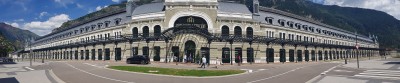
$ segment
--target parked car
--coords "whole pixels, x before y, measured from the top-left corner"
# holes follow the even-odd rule
[[[134,55],[134,56],[127,58],[126,63],[129,64],[149,64],[150,60],[148,56],[144,55]]]

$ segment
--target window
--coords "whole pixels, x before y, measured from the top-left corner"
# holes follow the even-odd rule
[[[301,25],[303,24],[297,23],[296,22],[295,26],[297,29],[301,29]]]
[[[251,27],[247,27],[246,32],[247,39],[248,38],[253,38],[253,28]]]
[[[88,26],[86,27],[85,28],[85,32],[88,32],[90,27]]]
[[[84,28],[81,28],[80,31],[80,33],[83,33]]]
[[[288,21],[287,24],[289,27],[293,28],[294,26],[292,21]]]
[[[150,27],[146,26],[142,28],[143,33],[143,37],[149,37],[149,28]]]
[[[137,38],[138,36],[138,28],[136,27],[135,26],[132,30],[132,34],[133,38]]]
[[[91,25],[91,30],[93,31],[95,29],[96,25]]]
[[[99,30],[102,26],[103,24],[103,23],[98,23],[98,25],[97,26]]]
[[[273,24],[273,19],[275,18],[269,17],[265,17],[265,21],[269,24]]]
[[[121,21],[121,18],[116,18],[115,21],[115,25],[119,25]]]
[[[237,26],[234,28],[234,35],[237,37],[241,37],[242,33],[242,31],[241,27]]]
[[[278,22],[280,25],[284,27],[285,25],[285,20],[281,19],[279,19]]]
[[[308,31],[308,25],[303,25],[303,29],[307,31]]]
[[[222,25],[221,32],[221,36],[224,37],[228,37],[229,35],[229,27],[225,25],[223,27]]]
[[[161,27],[158,25],[157,24],[154,28],[154,35],[157,36],[161,36]]]
[[[110,21],[105,21],[105,27],[109,27],[109,25]]]

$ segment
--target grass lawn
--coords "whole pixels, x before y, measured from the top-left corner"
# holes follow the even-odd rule
[[[185,69],[181,69],[165,68],[149,67],[131,66],[111,66],[108,68],[119,70],[135,72],[147,73],[156,74],[172,75],[179,76],[194,76],[199,77],[214,76],[218,76],[229,75],[243,73],[246,71],[240,70],[203,70]]]

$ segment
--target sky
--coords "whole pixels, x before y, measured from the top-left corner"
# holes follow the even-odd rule
[[[52,29],[59,27],[66,21],[78,18],[87,14],[101,9],[110,5],[119,3],[124,0],[0,0],[0,22],[5,22],[5,23],[22,29],[29,30],[41,36],[45,35],[50,33]]]
[[[124,0],[0,0],[0,11],[3,13],[0,13],[0,22],[4,22],[11,25],[22,29],[29,30],[41,36],[51,33],[51,30],[60,26],[65,22],[69,20],[75,19],[87,14],[101,9],[110,5],[119,3]],[[327,5],[336,5],[344,7],[354,7],[372,9],[382,11],[387,13],[393,16],[398,19],[400,19],[400,0],[309,0],[317,3]]]

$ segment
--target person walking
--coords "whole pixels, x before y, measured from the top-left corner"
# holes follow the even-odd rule
[[[203,68],[203,70],[206,66],[206,59],[203,55],[202,59],[202,63],[201,68]]]
[[[216,64],[215,68],[219,69],[218,68],[219,64],[220,66],[220,62],[217,56],[216,58]]]

